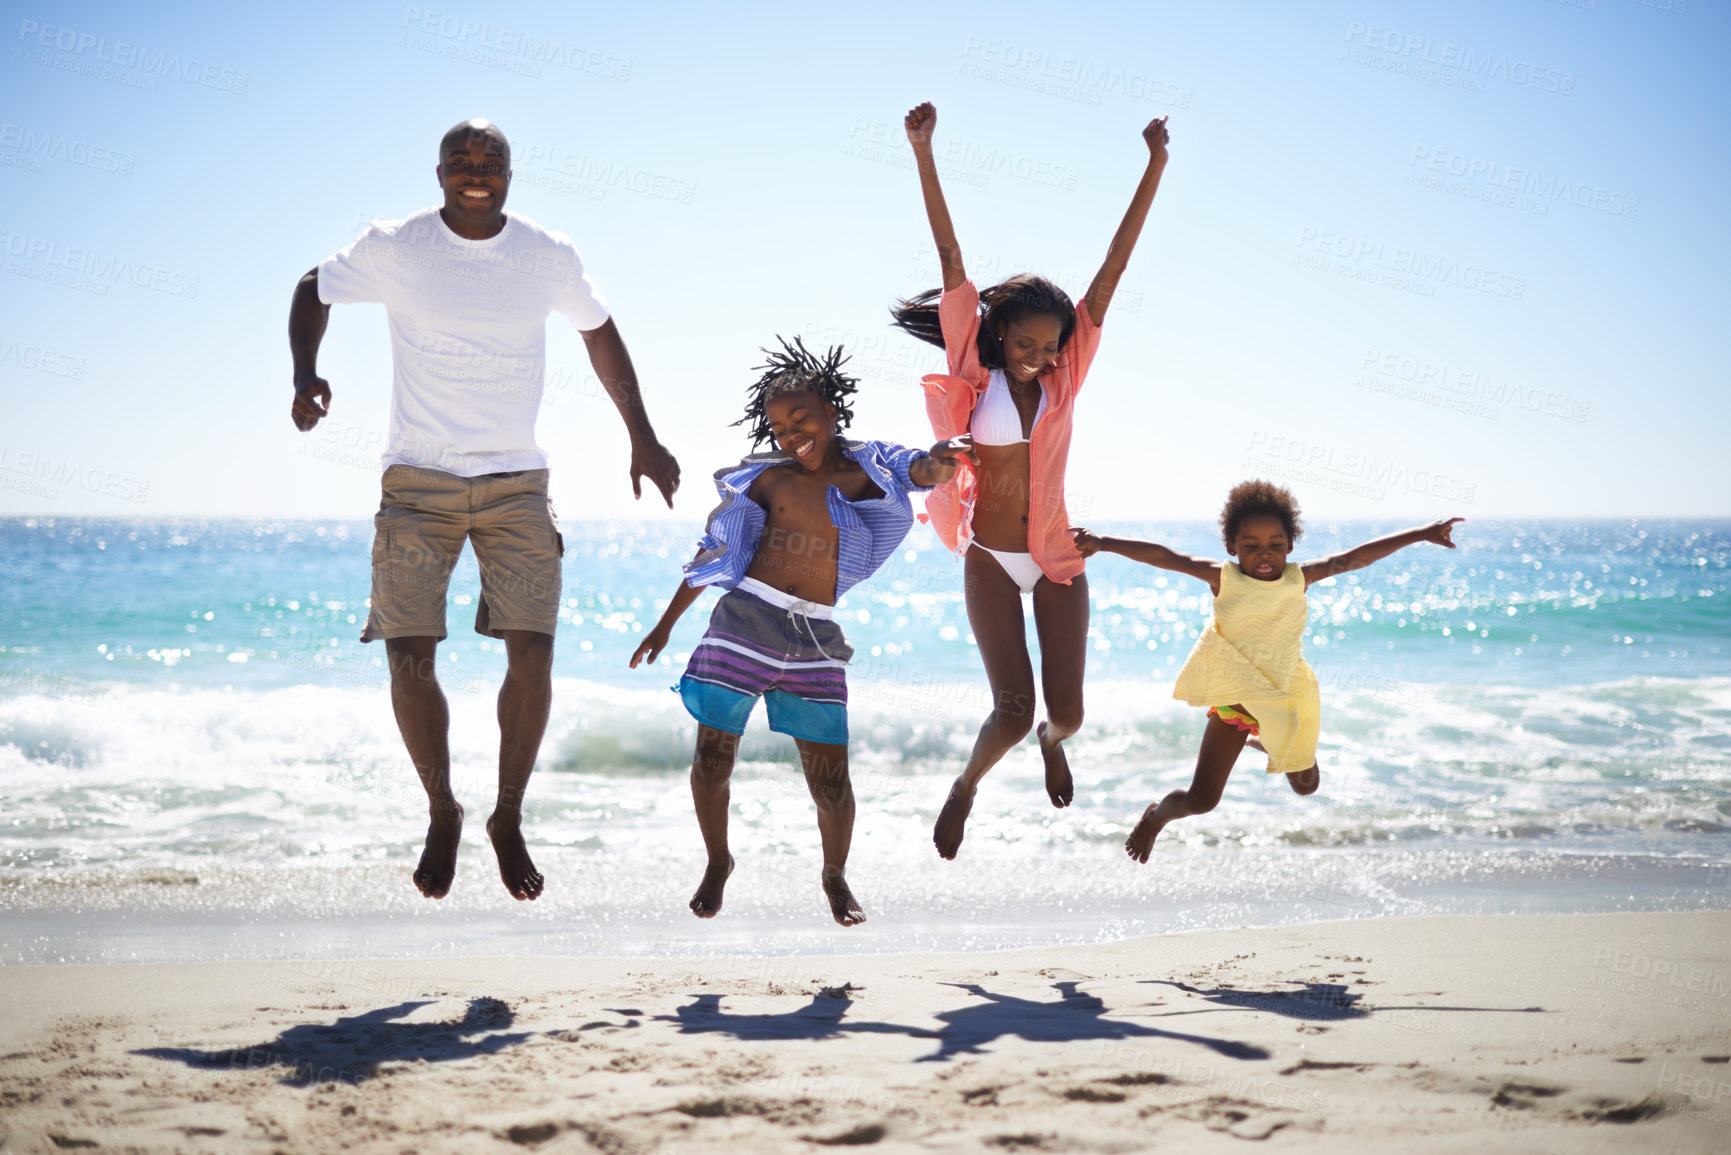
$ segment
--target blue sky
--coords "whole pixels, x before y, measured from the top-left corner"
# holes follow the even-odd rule
[[[435,142],[450,123],[480,114],[502,125],[518,149],[510,207],[574,236],[627,338],[660,431],[689,479],[676,512],[630,500],[622,427],[586,379],[581,341],[556,317],[550,322],[550,399],[539,424],[563,517],[698,518],[712,504],[705,477],[746,448],[734,420],[759,347],[779,333],[848,344],[863,382],[855,432],[917,444],[930,440],[917,380],[939,355],[890,332],[886,304],[938,280],[899,118],[913,102],[934,100],[951,207],[970,268],[980,282],[1031,269],[1085,289],[1146,160],[1139,132],[1151,116],[1170,114],[1172,160],[1080,404],[1068,481],[1075,518],[1211,519],[1228,485],[1254,473],[1291,483],[1311,514],[1337,517],[1723,515],[1731,512],[1721,431],[1727,424],[1727,156],[1722,141],[1731,17],[1703,0],[1355,3],[1090,4],[1081,20],[1050,4],[824,6],[339,4],[276,8],[38,3],[8,7],[0,90],[0,514],[367,516],[374,509],[390,372],[382,309],[337,309],[320,364],[336,393],[330,427],[306,436],[290,426],[286,308],[295,279],[376,217],[400,216],[435,202]]]

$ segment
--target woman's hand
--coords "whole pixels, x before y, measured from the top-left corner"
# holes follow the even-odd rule
[[[1075,545],[1082,557],[1088,558],[1100,551],[1104,544],[1105,539],[1082,527],[1072,527],[1071,531]]]
[[[1167,146],[1169,142],[1169,135],[1167,129],[1167,116],[1161,116],[1151,121],[1144,129],[1142,135],[1149,148],[1151,156],[1151,163],[1164,167],[1168,159]]]
[[[641,660],[645,660],[652,665],[656,658],[665,648],[669,641],[670,631],[666,626],[659,624],[649,632],[630,658],[630,668],[635,669]]]
[[[962,435],[957,437],[938,442],[929,449],[926,456],[915,461],[909,470],[911,479],[924,488],[943,484],[954,476],[962,460],[966,460],[977,469],[979,465],[970,435]]]
[[[922,102],[907,113],[904,119],[904,124],[910,144],[916,148],[930,145],[936,120],[935,106],[929,102]]]

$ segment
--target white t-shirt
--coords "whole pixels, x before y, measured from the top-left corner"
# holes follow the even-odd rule
[[[436,208],[427,208],[401,221],[376,221],[358,240],[318,265],[318,294],[325,304],[384,303],[388,313],[394,365],[390,428],[382,464],[412,464],[466,477],[546,467],[547,457],[533,436],[545,379],[545,319],[559,311],[579,330],[594,329],[609,320],[608,308],[586,275],[580,255],[570,238],[510,212],[501,233],[484,241],[461,238],[444,223]]]

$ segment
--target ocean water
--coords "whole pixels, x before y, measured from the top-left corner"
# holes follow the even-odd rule
[[[733,839],[738,865],[721,918],[699,923],[684,908],[704,862],[685,779],[695,729],[670,690],[713,595],[687,615],[662,663],[629,671],[628,657],[672,593],[697,528],[570,523],[552,720],[525,814],[531,847],[550,882],[539,903],[516,904],[501,889],[480,829],[491,796],[502,647],[472,632],[477,571],[467,556],[453,581],[440,672],[452,705],[453,776],[471,817],[453,896],[432,904],[411,887],[426,807],[392,722],[381,646],[357,642],[368,593],[370,522],[0,519],[0,962],[465,953],[758,954],[977,948],[1095,940],[1145,932],[1407,913],[1725,908],[1731,900],[1731,522],[1465,522],[1456,552],[1423,545],[1312,589],[1308,657],[1323,687],[1322,791],[1300,799],[1247,752],[1216,812],[1170,826],[1147,867],[1126,860],[1121,839],[1146,804],[1190,779],[1202,713],[1171,700],[1171,682],[1209,612],[1202,584],[1111,557],[1093,561],[1086,727],[1069,745],[1077,803],[1059,812],[1044,799],[1037,749],[1024,743],[983,784],[959,861],[938,860],[929,827],[984,715],[988,698],[962,601],[959,564],[923,530],[837,609],[857,653],[850,675],[857,824],[849,877],[871,920],[845,932],[828,921],[819,892],[816,820],[789,741],[753,721],[735,774]],[[1103,527],[1218,556],[1213,528],[1195,523]],[[1399,526],[1362,523],[1311,526],[1297,556],[1313,556]]]

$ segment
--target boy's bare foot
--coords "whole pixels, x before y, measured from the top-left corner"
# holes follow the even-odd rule
[[[1149,859],[1156,837],[1166,822],[1157,816],[1158,804],[1150,804],[1126,840],[1125,846],[1128,856],[1141,863],[1146,863]]]
[[[688,904],[693,913],[700,918],[713,918],[722,908],[724,887],[734,868],[734,858],[729,854],[724,865],[711,861],[697,890]]]
[[[499,866],[501,878],[508,892],[519,901],[534,900],[543,892],[544,878],[535,868],[522,837],[520,813],[513,813],[508,817],[496,810],[487,820],[486,829],[494,847]]]
[[[415,884],[424,896],[438,900],[446,896],[453,882],[464,814],[462,806],[453,802],[449,808],[440,807],[431,819],[422,855],[412,877]]]
[[[1070,805],[1074,796],[1073,781],[1060,740],[1048,742],[1046,736],[1049,724],[1042,721],[1037,728],[1037,735],[1045,766],[1045,785],[1050,800],[1055,808],[1064,808]]]
[[[975,791],[969,789],[964,793],[963,780],[959,777],[953,784],[934,827],[933,841],[941,858],[951,861],[955,858],[963,838]]]
[[[839,868],[825,867],[823,874],[823,889],[829,901],[833,917],[837,923],[845,927],[857,925],[866,921],[866,916],[846,883],[843,871]]]

